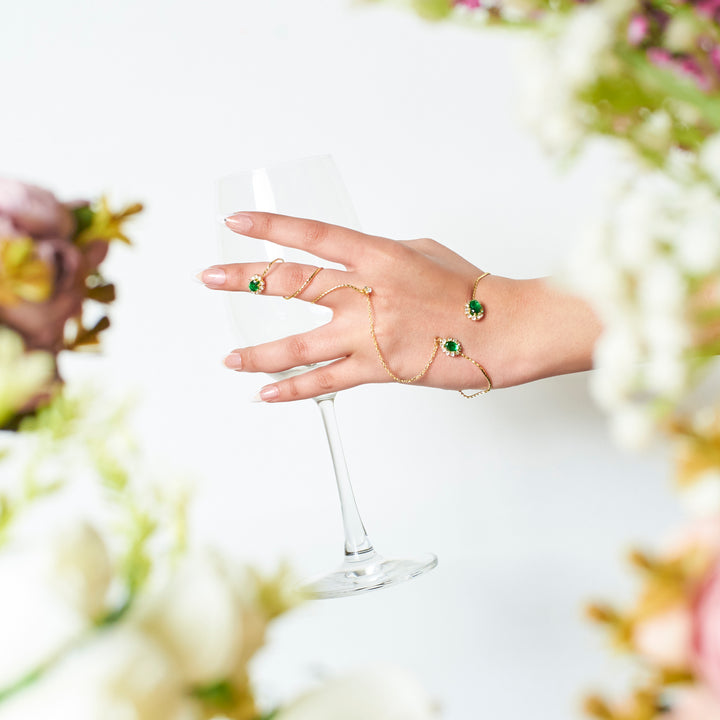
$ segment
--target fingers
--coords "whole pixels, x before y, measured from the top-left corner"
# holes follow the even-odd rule
[[[259,212],[242,212],[230,216],[224,221],[230,229],[240,234],[273,242],[281,245],[300,249],[322,258],[354,268],[362,255],[371,249],[393,242],[386,239],[367,235],[353,230],[312,220]]]
[[[208,288],[231,291],[258,292],[258,278],[262,279],[261,292],[268,295],[288,297],[294,295],[302,299],[311,300],[320,295],[324,289],[344,283],[351,282],[347,273],[330,269],[324,269],[318,274],[318,267],[296,263],[277,262],[268,269],[268,263],[243,263],[211,266],[197,276]],[[327,302],[323,299],[320,304],[331,304],[334,298],[327,295]]]
[[[260,372],[273,373],[345,357],[352,350],[341,338],[348,336],[343,333],[338,333],[335,327],[328,324],[312,331],[251,347],[235,350],[225,358],[225,364],[228,368],[250,372]]]
[[[267,385],[261,389],[255,400],[267,402],[285,402],[313,398],[347,389],[366,382],[373,382],[363,376],[361,362],[352,357],[339,360],[294,377]]]

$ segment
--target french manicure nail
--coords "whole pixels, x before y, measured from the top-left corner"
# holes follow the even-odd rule
[[[242,359],[239,353],[233,352],[224,359],[225,366],[231,369],[238,370],[242,369]]]
[[[269,385],[262,388],[259,392],[259,397],[261,401],[265,402],[273,400],[279,398],[279,388],[273,385]]]
[[[214,267],[206,269],[197,275],[196,277],[207,286],[212,287],[220,287],[224,285],[226,280],[226,273],[222,268]]]
[[[239,233],[244,233],[249,231],[253,228],[253,223],[252,219],[249,215],[241,213],[236,213],[225,218],[225,224],[232,230]]]

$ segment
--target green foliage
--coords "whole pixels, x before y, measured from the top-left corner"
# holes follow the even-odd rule
[[[237,698],[237,694],[235,689],[231,682],[224,680],[208,685],[192,689],[191,695],[195,698],[211,708],[220,712],[231,709],[235,703]]]
[[[422,17],[429,20],[440,20],[449,17],[453,10],[453,5],[452,0],[412,0],[412,5],[415,11]]]

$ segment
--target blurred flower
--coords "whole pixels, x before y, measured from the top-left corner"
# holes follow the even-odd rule
[[[437,709],[417,680],[406,672],[393,667],[375,667],[329,681],[317,690],[310,692],[279,712],[273,720],[369,720],[431,720],[439,717]]]
[[[68,239],[74,227],[74,221],[68,208],[59,202],[53,194],[47,190],[12,179],[0,178],[0,218],[4,218],[15,230],[15,234],[43,238],[51,237]]]
[[[633,629],[633,643],[635,650],[651,663],[666,669],[678,669],[682,670],[689,667],[692,631],[692,619],[689,609],[683,605],[679,605],[666,611],[651,616],[636,623]]]
[[[0,690],[16,681],[23,675],[30,673],[75,641],[97,621],[106,609],[106,599],[112,575],[110,560],[104,543],[94,528],[84,523],[61,523],[56,519],[52,529],[37,529],[32,539],[27,542],[9,544],[0,556],[0,585],[4,588],[0,598],[0,633],[3,638],[3,651],[0,655]]]
[[[38,681],[31,690],[19,693],[0,705],[0,720],[27,720],[49,716],[79,720],[191,720],[198,717],[185,697],[181,678],[171,659],[150,639],[128,626],[120,625],[96,633]]]
[[[695,668],[711,689],[720,703],[720,564],[716,565],[701,589],[694,605],[693,652]]]
[[[151,636],[175,658],[182,678],[189,685],[203,685],[230,678],[240,663],[244,637],[242,609],[233,584],[219,558],[209,554],[185,557],[158,589],[149,591],[147,598],[141,602],[136,620],[146,633]]]
[[[650,22],[646,15],[640,14],[636,14],[632,16],[628,25],[627,35],[627,39],[630,44],[634,46],[640,45],[648,38],[650,30]]]
[[[16,413],[32,406],[33,399],[42,395],[47,389],[54,376],[55,367],[53,358],[50,354],[38,351],[26,353],[22,340],[14,331],[0,327],[0,427]]]
[[[64,347],[64,332],[66,321],[81,314],[82,305],[87,293],[86,278],[95,271],[107,253],[108,246],[106,241],[97,241],[80,248],[68,239],[50,238],[35,241],[35,254],[53,273],[53,293],[43,302],[24,301],[7,306],[0,305],[0,322],[20,332],[29,348],[47,350],[56,354]]]
[[[669,712],[660,716],[664,720],[713,720],[720,717],[720,702],[709,689],[701,685],[678,691],[674,698]]]
[[[23,301],[40,302],[47,300],[53,290],[53,275],[51,267],[38,257],[32,238],[20,236],[14,237],[0,237],[0,305],[13,306]]]

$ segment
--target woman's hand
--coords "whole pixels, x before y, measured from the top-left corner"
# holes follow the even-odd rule
[[[298,301],[311,301],[337,284],[370,287],[377,345],[390,371],[398,378],[412,378],[424,370],[436,346],[436,338],[454,338],[460,340],[464,354],[485,368],[496,389],[556,374],[589,368],[592,346],[599,330],[598,322],[582,300],[562,294],[541,280],[520,281],[489,275],[479,282],[476,295],[487,311],[481,320],[471,321],[463,310],[482,271],[449,249],[432,240],[394,241],[315,221],[257,212],[238,213],[226,219],[227,226],[240,234],[299,249],[344,266],[346,270],[323,269],[298,296]],[[262,387],[258,397],[265,401],[284,401],[310,398],[367,383],[392,382],[373,340],[366,296],[349,288],[340,288],[317,301],[333,311],[332,321],[317,329],[261,345],[234,350],[224,361],[229,368],[246,372],[277,372],[298,366],[333,361],[306,373]],[[463,357],[451,357],[440,351],[416,384],[456,390],[487,387],[487,381],[478,367]],[[216,265],[200,273],[201,280],[212,289],[247,292],[251,276],[262,274],[268,263]],[[265,294],[287,296],[297,292],[317,267],[286,262],[275,264],[265,278]]]

